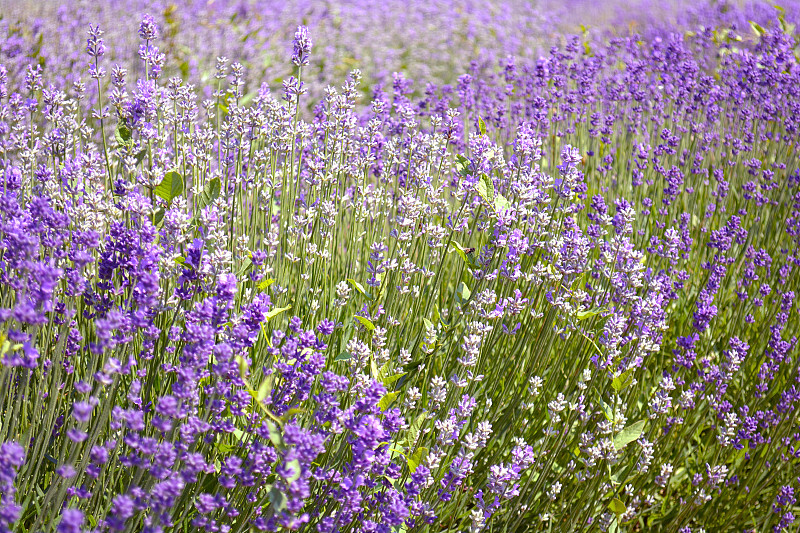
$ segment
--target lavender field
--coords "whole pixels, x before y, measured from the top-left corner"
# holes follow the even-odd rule
[[[0,533],[271,532],[365,533],[638,532],[795,532],[800,530],[800,66],[800,3],[703,0],[671,3],[507,0],[420,2],[393,0],[133,0],[0,2]]]

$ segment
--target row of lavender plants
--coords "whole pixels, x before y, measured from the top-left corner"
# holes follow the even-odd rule
[[[790,531],[796,524],[800,435],[797,349],[800,223],[800,173],[796,156],[800,118],[800,70],[794,26],[780,10],[772,24],[696,26],[650,38],[569,39],[539,59],[504,57],[489,65],[476,62],[452,85],[419,84],[395,73],[391,86],[365,86],[358,70],[312,99],[305,78],[317,59],[307,27],[296,29],[291,57],[293,73],[278,86],[247,77],[243,64],[219,58],[209,94],[176,76],[168,77],[160,24],[146,15],[138,26],[140,77],[109,63],[101,27],[89,27],[86,51],[90,66],[67,85],[35,60],[16,76],[0,65],[0,336],[0,531],[209,531],[427,532],[528,531]]]
[[[426,83],[452,84],[473,62],[491,72],[497,60],[511,54],[523,62],[538,59],[564,33],[587,31],[587,39],[603,39],[608,32],[627,32],[631,27],[649,39],[670,33],[675,23],[680,28],[737,24],[745,29],[751,20],[763,26],[776,15],[774,6],[764,0],[736,0],[733,7],[727,0],[675,0],[659,3],[642,0],[606,0],[600,4],[586,0],[437,0],[361,0],[355,3],[326,0],[120,0],[55,2],[31,0],[4,0],[0,5],[0,60],[6,67],[12,84],[21,84],[29,64],[40,64],[48,74],[48,82],[64,90],[86,74],[85,33],[89,24],[101,25],[106,46],[105,64],[125,67],[133,80],[143,76],[143,64],[137,56],[139,45],[131,28],[138,26],[142,13],[149,12],[159,27],[159,49],[164,56],[162,77],[180,76],[185,83],[196,84],[201,99],[210,98],[214,89],[215,57],[231,57],[246,67],[249,79],[278,86],[283,78],[295,73],[286,58],[296,26],[301,22],[314,34],[315,60],[305,68],[304,82],[309,90],[308,102],[320,101],[328,84],[340,85],[352,68],[363,71],[365,96],[375,83],[391,84],[393,72],[400,72],[417,81],[420,92]],[[788,19],[800,17],[800,7],[792,0],[786,6]],[[87,98],[97,100],[94,85],[89,84]]]

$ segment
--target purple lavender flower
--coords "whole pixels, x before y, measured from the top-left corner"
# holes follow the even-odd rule
[[[138,30],[138,34],[141,39],[147,41],[155,41],[158,37],[158,28],[155,19],[149,14],[145,14],[142,18]]]
[[[293,44],[292,61],[297,67],[307,66],[309,63],[310,52],[313,44],[309,36],[308,28],[305,26],[298,26],[294,36]]]

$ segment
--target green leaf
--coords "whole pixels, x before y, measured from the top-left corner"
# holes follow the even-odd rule
[[[272,310],[265,315],[266,316],[266,320],[268,321],[286,311],[291,309],[291,305],[289,306],[278,308],[276,308]]]
[[[601,407],[601,408],[605,417],[609,422],[613,422],[614,418],[614,414],[613,411],[609,405],[604,402],[602,398],[599,399]]]
[[[300,408],[290,408],[280,419],[285,423],[289,421],[297,414],[302,414],[308,412],[304,409]]]
[[[282,447],[283,443],[282,436],[276,425],[267,419],[266,423],[268,427],[269,437],[274,447],[278,448]]]
[[[380,373],[375,360],[370,355],[370,367],[372,378],[376,380],[377,381]]]
[[[583,311],[579,311],[575,314],[578,320],[584,320],[590,318],[599,314],[604,310],[600,307],[596,307],[589,310]]]
[[[413,455],[409,457],[407,461],[410,470],[413,474],[419,466],[426,457],[428,453],[428,448],[424,447],[419,447],[414,453]]]
[[[510,208],[510,202],[501,194],[497,194],[495,198],[495,210],[499,213],[503,212]]]
[[[460,282],[456,289],[456,300],[459,305],[463,305],[468,302],[471,296],[471,292],[468,286],[464,282]]]
[[[494,185],[490,177],[485,174],[481,174],[480,180],[476,183],[476,190],[483,200],[492,208],[494,208],[495,202],[495,196]]]
[[[469,266],[470,262],[467,256],[467,252],[462,245],[455,241],[451,241],[450,243],[455,249],[455,251]]]
[[[619,498],[614,498],[609,505],[608,508],[618,516],[624,514],[627,510],[625,505]]]
[[[221,181],[219,177],[215,177],[208,182],[204,187],[203,191],[200,196],[199,200],[198,210],[202,209],[209,205],[220,196],[221,190]]]
[[[346,351],[344,351],[335,357],[334,361],[344,361],[349,360],[352,358],[352,354]]]
[[[407,374],[405,373],[398,373],[400,374],[396,374],[383,378],[382,382],[385,387],[387,387],[395,382],[401,378],[403,376]]]
[[[248,364],[244,357],[240,356],[236,356],[235,360],[238,364],[241,377],[245,377],[247,372],[248,366]]]
[[[263,401],[269,395],[272,390],[274,382],[274,375],[268,375],[259,387],[256,398],[259,403]]]
[[[388,393],[382,398],[378,404],[378,406],[383,412],[392,404],[399,394],[398,390]]]
[[[235,446],[227,443],[217,442],[214,447],[223,455],[227,455],[233,452],[236,448]]]
[[[292,475],[286,480],[290,483],[296,481],[301,476],[302,470],[300,465],[299,460],[296,459],[289,462],[286,466],[291,468],[293,471]]]
[[[273,487],[270,491],[268,496],[273,508],[276,513],[283,511],[286,507],[286,498],[284,494],[279,490],[277,488]]]
[[[273,284],[276,280],[271,278],[269,278],[259,283],[258,288],[263,291]]]
[[[753,21],[749,21],[749,23],[755,34],[759,37],[765,33],[765,32],[764,28],[755,22]]]
[[[238,273],[237,278],[242,278],[252,267],[252,259],[249,257],[242,262],[242,265]]]
[[[182,177],[178,172],[173,170],[166,173],[161,182],[154,190],[155,194],[162,198],[169,203],[175,198],[182,194],[184,186]]]
[[[405,441],[407,446],[411,447],[415,445],[418,436],[424,423],[427,418],[427,413],[420,413],[417,417],[409,426],[409,428],[407,429]]]
[[[617,450],[621,450],[630,443],[638,439],[642,434],[646,421],[642,420],[623,428],[614,438],[614,445]]]
[[[390,362],[388,362],[381,366],[378,372],[377,377],[376,379],[381,382],[388,376],[391,370],[390,366]]]
[[[115,131],[115,138],[118,145],[122,146],[127,145],[132,143],[132,133],[130,129],[124,121],[120,121],[117,126],[117,128]]]
[[[354,319],[358,320],[364,327],[371,331],[375,329],[375,326],[372,322],[372,321],[365,317],[358,315],[354,315]]]
[[[137,165],[140,165],[143,161],[146,155],[147,155],[147,149],[143,149],[136,153],[135,158]]]
[[[159,228],[162,226],[163,220],[165,214],[165,210],[162,208],[158,208],[153,215],[153,222],[155,226]]]
[[[460,154],[456,155],[456,168],[459,174],[464,177],[470,175],[470,163],[469,159]]]
[[[347,281],[360,293],[364,296],[371,300],[372,299],[371,295],[367,292],[362,284],[351,278],[348,278]]]
[[[478,117],[478,125],[481,136],[486,134],[486,127],[485,123],[481,117]]]
[[[632,375],[636,368],[637,367],[631,367],[617,377],[613,378],[612,382],[612,386],[615,391],[619,392],[628,386],[632,381]]]

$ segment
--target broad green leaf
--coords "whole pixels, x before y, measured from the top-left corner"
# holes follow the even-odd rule
[[[364,327],[371,331],[375,329],[375,326],[372,322],[372,321],[365,317],[358,315],[354,315],[354,319],[358,320]]]
[[[263,291],[273,284],[276,280],[271,278],[269,278],[259,283],[258,288]]]
[[[291,461],[287,464],[287,467],[291,468],[293,471],[292,475],[286,480],[290,483],[296,481],[300,477],[302,472],[299,460],[296,459]]]
[[[398,380],[403,376],[407,374],[405,373],[398,373],[400,374],[396,374],[383,378],[382,382],[385,387],[387,387],[392,384]]]
[[[236,447],[231,444],[220,442],[215,443],[215,447],[222,455],[227,455],[235,451]]]
[[[471,292],[468,286],[464,282],[460,282],[456,289],[456,302],[460,305],[464,305],[469,300],[471,296]]]
[[[389,448],[391,459],[393,460],[398,456],[402,456],[407,462],[407,457],[403,451],[402,449],[395,447],[391,447]],[[394,483],[395,480],[387,476],[386,475],[386,479],[388,479]]]
[[[579,311],[575,314],[578,320],[584,320],[590,318],[599,314],[604,310],[598,307],[596,307],[589,310],[583,311]]]
[[[162,226],[163,220],[165,214],[165,210],[163,208],[159,208],[154,212],[153,217],[153,222],[155,226],[159,228]]]
[[[282,447],[283,441],[282,436],[276,425],[267,419],[266,423],[268,427],[269,435],[270,440],[275,448],[279,448]]]
[[[619,498],[614,498],[609,505],[608,508],[618,516],[624,514],[627,510],[625,505]]]
[[[497,194],[495,198],[495,209],[499,214],[510,208],[510,202],[501,194]]]
[[[388,376],[390,371],[391,371],[390,366],[391,362],[388,362],[383,365],[380,368],[378,372],[377,377],[376,379],[381,382]]]
[[[178,172],[173,170],[166,173],[164,177],[154,190],[155,194],[162,198],[169,203],[175,198],[182,194],[184,187],[182,176]]]
[[[413,447],[416,443],[417,438],[425,421],[427,417],[427,413],[420,413],[416,418],[409,426],[409,428],[407,429],[405,442],[408,447]]]
[[[276,308],[272,310],[265,315],[266,316],[266,320],[268,321],[286,311],[291,309],[291,305],[284,307]]]
[[[470,162],[467,158],[460,154],[456,155],[456,167],[459,174],[464,177],[468,176],[470,173]]]
[[[335,357],[334,361],[344,361],[349,360],[352,358],[352,354],[348,352],[344,351],[339,354],[339,355]]]
[[[614,445],[617,450],[621,450],[630,443],[637,440],[642,434],[646,420],[641,420],[630,425],[621,430],[614,438]]]
[[[424,447],[418,447],[414,454],[408,458],[408,463],[409,469],[413,474],[419,466],[426,457],[428,453],[428,448]]]
[[[628,386],[632,381],[632,375],[636,368],[637,367],[631,367],[617,377],[613,378],[612,383],[612,387],[615,391],[619,392]]]
[[[281,418],[284,422],[288,422],[290,420],[294,417],[294,415],[303,413],[308,412],[304,409],[300,408],[290,408]]]
[[[378,407],[383,411],[385,411],[392,404],[399,394],[398,390],[388,393],[379,401]]]
[[[275,512],[278,513],[282,511],[286,508],[286,498],[284,494],[279,490],[277,488],[273,487],[269,492],[268,496],[271,503]]]
[[[467,256],[467,252],[462,245],[455,241],[451,241],[451,245],[455,248],[455,251],[469,266],[470,262]]]
[[[200,195],[199,210],[209,205],[220,196],[221,190],[221,181],[219,177],[215,177],[208,182],[204,187],[202,194]]]
[[[375,360],[370,355],[370,367],[372,378],[377,381],[380,373]]]
[[[613,422],[614,418],[614,414],[613,411],[609,405],[604,402],[602,398],[599,399],[601,407],[601,408],[605,417],[609,422]]]
[[[237,278],[242,278],[252,267],[252,259],[249,257],[242,262],[242,265],[238,273]]]
[[[494,208],[495,202],[495,198],[494,185],[490,177],[485,174],[481,174],[480,180],[476,183],[476,190],[481,197],[490,207]]]
[[[118,145],[122,146],[130,144],[132,137],[132,133],[130,129],[124,121],[120,121],[117,126],[117,128],[115,131],[115,138]]]
[[[756,35],[756,36],[761,37],[765,32],[764,28],[757,23],[753,21],[749,21],[749,23],[751,27]]]
[[[244,357],[240,356],[236,356],[235,360],[238,364],[241,377],[245,377],[247,372],[248,366],[248,364]]]
[[[274,382],[274,375],[268,375],[259,387],[256,398],[258,402],[262,402],[269,395],[272,390]]]
[[[360,293],[366,297],[371,300],[371,295],[367,292],[362,284],[351,278],[348,278],[347,281]]]

